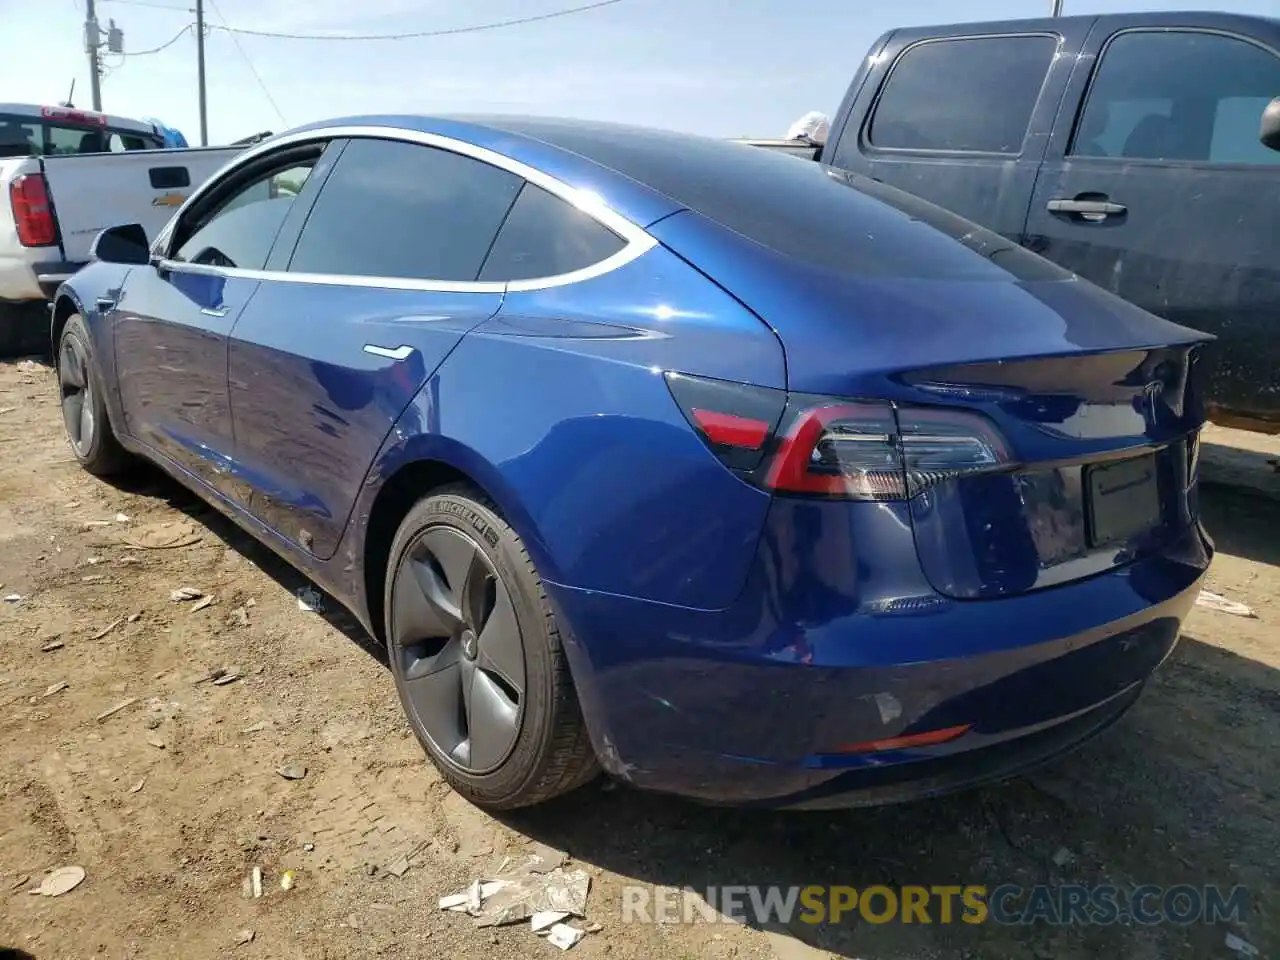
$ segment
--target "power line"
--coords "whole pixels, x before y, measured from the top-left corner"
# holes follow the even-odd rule
[[[177,43],[180,39],[191,31],[192,25],[188,24],[167,42],[157,47],[147,50],[132,52],[122,53],[121,56],[127,58],[150,55],[162,52]]]
[[[325,41],[368,41],[417,39],[485,31],[557,18],[613,5],[623,0],[599,0],[593,3],[538,15],[510,19],[465,27],[395,34],[348,35],[300,34],[238,28],[225,25],[211,25],[211,29],[220,30],[228,33],[282,39]]]
[[[99,2],[108,3],[114,3],[154,9],[168,10],[174,12],[191,13],[195,12],[192,8],[152,2],[148,0],[99,0]]]
[[[281,110],[235,33],[231,33],[230,37],[245,63],[255,79],[269,103],[281,121],[286,127],[291,125]],[[208,0],[215,14],[225,25],[226,20],[215,0]]]

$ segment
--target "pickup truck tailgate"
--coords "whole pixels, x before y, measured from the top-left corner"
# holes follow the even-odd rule
[[[64,260],[73,265],[87,262],[94,238],[105,227],[139,222],[153,239],[192,191],[238,153],[242,147],[204,149],[152,150],[113,153],[52,155],[41,160],[58,226]]]

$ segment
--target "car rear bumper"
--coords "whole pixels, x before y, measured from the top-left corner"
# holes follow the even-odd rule
[[[876,504],[839,537],[822,523],[825,535],[802,547],[804,522],[787,510],[767,526],[747,588],[735,605],[722,611],[696,610],[549,584],[597,752],[607,771],[642,788],[676,793],[713,803],[815,807],[895,802],[1003,777],[1071,748],[1110,724],[1133,702],[1145,681],[1172,650],[1212,555],[1212,544],[1197,524],[1157,555],[1072,584],[993,601],[955,601],[933,593],[919,567],[883,548],[893,538],[872,536],[877,525],[899,523],[895,508]],[[955,739],[930,745],[868,751],[867,742],[961,728]],[[773,540],[790,527],[790,556]],[[787,573],[798,563],[802,578]]]

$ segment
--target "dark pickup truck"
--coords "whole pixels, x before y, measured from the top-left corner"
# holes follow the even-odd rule
[[[895,30],[880,37],[862,64],[832,124],[830,137],[815,159],[909,191],[1000,233],[1155,314],[1219,337],[1206,356],[1212,416],[1217,422],[1280,433],[1280,100],[1280,20],[1215,13],[1148,13],[1010,21]],[[756,143],[796,152],[795,142]]]

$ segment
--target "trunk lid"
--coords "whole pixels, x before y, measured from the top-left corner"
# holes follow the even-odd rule
[[[1204,420],[1198,350],[1212,338],[1147,313],[991,233],[912,197],[887,207],[854,190],[858,229],[825,230],[830,246],[806,257],[795,239],[756,239],[688,210],[650,227],[659,240],[714,278],[773,328],[785,347],[789,391],[854,399],[875,398],[913,406],[952,407],[986,416],[1008,442],[1016,464],[1003,472],[945,480],[911,499],[912,526],[921,563],[935,590],[955,598],[978,599],[1012,595],[1088,577],[1166,550],[1196,522],[1193,467],[1197,433]]]

